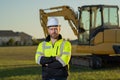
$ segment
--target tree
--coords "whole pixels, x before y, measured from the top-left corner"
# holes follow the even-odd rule
[[[36,39],[32,39],[33,45],[38,45],[39,43],[40,42]]]
[[[6,43],[10,46],[13,46],[14,44],[14,39],[10,38],[12,39],[8,39],[10,40]]]

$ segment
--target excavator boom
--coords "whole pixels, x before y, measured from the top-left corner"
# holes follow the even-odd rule
[[[47,23],[48,17],[56,16],[60,16],[64,17],[65,20],[68,20],[68,22],[70,25],[70,26],[74,33],[74,35],[78,36],[78,19],[74,11],[68,6],[57,6],[59,7],[54,7],[46,9],[40,9],[40,21],[41,25],[43,28],[44,33],[45,37],[48,35],[46,23]]]

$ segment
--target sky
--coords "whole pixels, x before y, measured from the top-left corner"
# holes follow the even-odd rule
[[[120,9],[120,1],[118,0],[0,0],[0,30],[13,30],[15,32],[24,32],[32,36],[34,37],[32,38],[44,38],[44,34],[40,23],[39,14],[39,9],[44,9],[52,7],[59,6],[67,5],[71,7],[77,12],[78,7],[85,5],[89,5],[93,4],[91,5],[101,4],[114,5],[118,5]],[[74,35],[68,24],[68,22],[63,19],[65,18],[61,18],[60,20],[61,28],[61,33],[64,38],[69,39],[67,38],[71,39],[75,39],[78,37],[74,36]],[[119,13],[120,15],[120,10]]]

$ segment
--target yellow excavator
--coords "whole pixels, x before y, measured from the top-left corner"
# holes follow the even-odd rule
[[[105,63],[111,63],[115,61],[116,61],[120,62],[120,33],[119,20],[119,16],[118,11],[119,9],[117,5],[84,5],[86,6],[78,7],[78,14],[75,13],[73,9],[68,6],[62,6],[54,7],[47,9],[40,9],[40,19],[41,25],[43,29],[46,38],[47,34],[48,36],[47,28],[46,24],[47,24],[48,17],[56,16],[58,17],[62,16],[66,20],[68,20],[68,24],[69,22],[71,28],[73,31],[75,36],[77,36],[77,45],[72,45],[72,54],[71,63],[74,64],[78,65],[87,66],[93,68],[98,68],[103,67]]]

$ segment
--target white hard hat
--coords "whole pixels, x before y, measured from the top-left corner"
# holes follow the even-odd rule
[[[48,27],[51,26],[58,25],[58,19],[54,17],[52,17],[48,19],[47,25]]]

